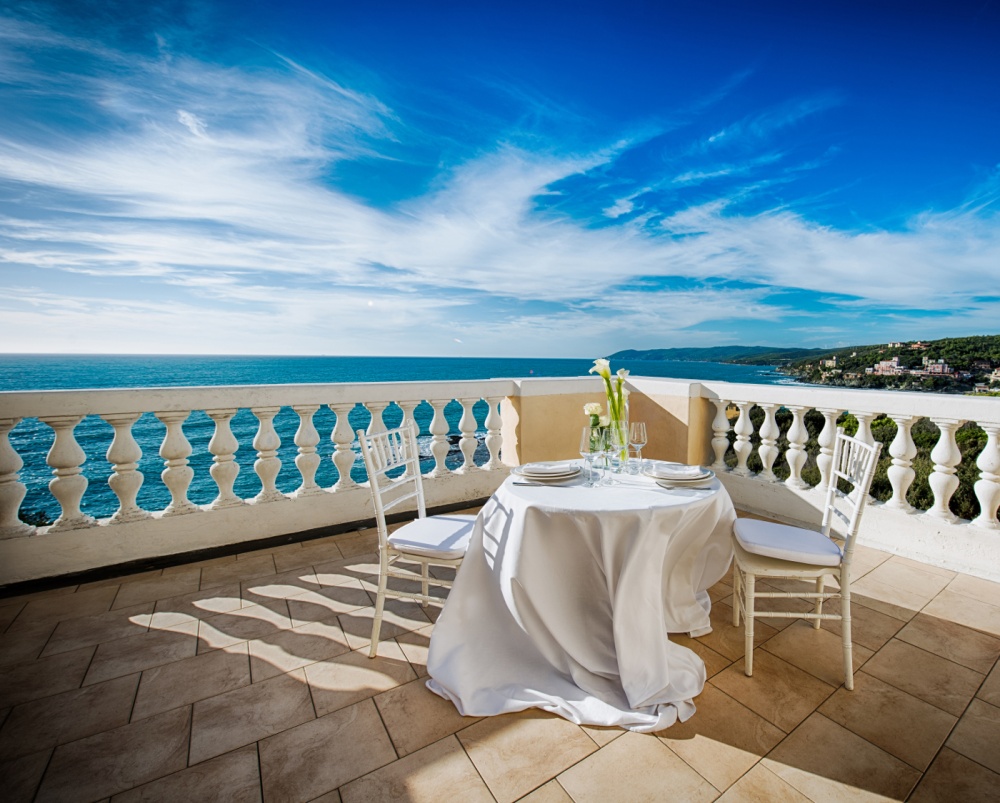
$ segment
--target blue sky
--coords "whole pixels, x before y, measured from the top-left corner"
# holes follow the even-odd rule
[[[102,0],[7,3],[0,13],[0,350],[11,352],[231,353],[593,357],[622,349],[744,344],[815,347],[1000,332],[1000,2],[714,3],[689,2],[515,3],[427,2],[149,2]]]

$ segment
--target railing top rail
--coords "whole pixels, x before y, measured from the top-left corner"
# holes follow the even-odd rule
[[[0,418],[46,417],[64,415],[113,414],[321,404],[383,402],[504,396],[516,393],[516,381],[509,379],[485,380],[450,380],[353,383],[167,387],[14,391],[0,392]]]
[[[779,404],[880,414],[965,420],[981,423],[1000,423],[1000,399],[993,397],[980,397],[951,394],[872,390],[797,384],[765,385],[709,381],[700,383],[702,398]]]

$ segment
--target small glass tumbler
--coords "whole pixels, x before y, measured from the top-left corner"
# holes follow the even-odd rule
[[[639,475],[641,467],[641,452],[634,448],[630,448],[628,454],[628,459],[625,470],[628,475],[635,476]]]

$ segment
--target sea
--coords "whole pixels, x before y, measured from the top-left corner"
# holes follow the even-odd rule
[[[293,384],[460,380],[504,378],[586,376],[593,362],[587,359],[418,357],[310,356],[76,355],[0,354],[0,391]],[[12,430],[9,441],[25,463],[18,478],[28,489],[20,510],[25,520],[42,523],[57,519],[60,507],[47,489],[53,471],[44,461],[54,439],[51,429],[35,419],[25,418]],[[104,457],[112,441],[113,428],[96,416],[86,417],[76,429],[75,436],[87,456],[82,470],[89,483],[80,509],[96,518],[107,518],[117,509],[117,499],[107,483],[112,468]],[[625,368],[635,375],[762,384],[786,384],[790,378],[771,367],[701,362],[615,360],[611,369]],[[157,453],[166,428],[151,414],[142,415],[132,431],[144,454],[138,465],[145,478],[137,500],[147,510],[162,510],[169,502],[169,493],[159,478],[164,463]],[[197,504],[209,504],[218,492],[209,472],[212,455],[206,450],[215,425],[203,411],[195,411],[183,426],[192,447],[190,462],[195,474],[187,496]],[[241,445],[235,458],[241,469],[234,490],[243,498],[251,498],[260,490],[260,482],[252,467],[256,456],[251,444],[258,420],[246,409],[239,411],[230,424]],[[277,453],[283,464],[276,483],[282,492],[292,492],[302,480],[293,462],[297,451],[292,439],[300,421],[293,410],[284,407],[274,420],[282,445]],[[338,480],[330,434],[336,419],[333,412],[323,407],[313,418],[322,439],[317,451],[323,460],[315,480],[325,488]],[[428,428],[434,411],[424,402],[414,413],[425,470],[433,463]],[[450,426],[451,448],[445,464],[456,468],[464,459],[457,447],[462,406],[453,401],[444,412]],[[484,442],[487,405],[482,401],[473,408],[478,423],[476,461],[480,465],[489,458]],[[366,428],[371,418],[363,407],[356,407],[349,417],[353,429]],[[398,425],[403,413],[394,404],[383,413],[386,426]],[[365,480],[359,456],[351,473],[356,482]],[[3,400],[0,396],[0,418],[3,414]]]

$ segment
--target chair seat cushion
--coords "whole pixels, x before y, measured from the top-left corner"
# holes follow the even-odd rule
[[[837,544],[821,533],[806,529],[756,519],[738,518],[734,526],[734,534],[737,541],[745,551],[766,557],[818,566],[839,566],[842,560],[842,553]]]
[[[387,539],[390,546],[399,551],[421,556],[451,560],[461,558],[465,555],[470,541],[475,516],[469,515],[448,514],[419,518],[404,525],[389,535]]]

